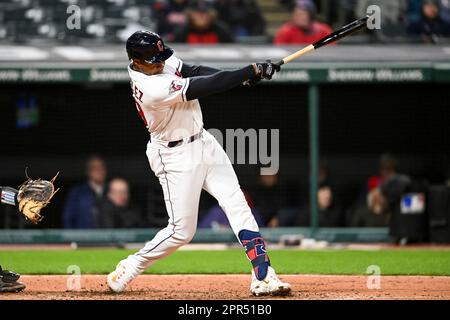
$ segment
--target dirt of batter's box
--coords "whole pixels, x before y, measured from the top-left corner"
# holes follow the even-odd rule
[[[80,279],[81,288],[77,290],[68,290],[68,284],[76,287],[73,276],[41,275],[34,276],[22,276],[21,281],[27,285],[25,291],[17,293],[0,294],[0,300],[9,299],[64,299],[101,300],[124,299],[177,299],[181,300],[188,299],[200,300],[205,299],[267,299],[254,297],[249,294],[250,275],[142,275],[132,282],[124,293],[118,294],[110,292],[106,284],[106,275],[83,275]],[[279,278],[292,284],[293,291],[290,296],[276,299],[411,299],[450,299],[450,277],[418,276],[381,276],[380,281],[370,279],[366,276],[301,275],[284,275]],[[372,285],[372,289],[368,289],[368,283]]]

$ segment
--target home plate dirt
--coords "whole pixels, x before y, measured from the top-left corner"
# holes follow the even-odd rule
[[[91,300],[98,299],[102,300],[119,299],[196,299],[268,299],[252,297],[249,293],[250,275],[144,275],[135,280],[124,293],[120,294],[111,293],[106,285],[106,275],[85,275],[81,277],[79,290],[69,290],[67,285],[77,285],[70,276],[45,275],[37,276],[22,276],[21,281],[28,285],[24,292],[18,293],[0,294],[0,300],[7,299],[76,299]],[[275,297],[275,299],[416,299],[450,299],[450,277],[420,276],[381,276],[380,289],[367,289],[368,278],[364,276],[303,275],[287,275],[279,277],[293,285],[292,295],[287,297]]]

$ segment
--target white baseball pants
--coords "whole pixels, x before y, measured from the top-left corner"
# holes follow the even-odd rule
[[[154,262],[172,253],[181,246],[190,242],[194,236],[197,226],[199,203],[202,188],[216,198],[224,211],[236,236],[242,229],[259,232],[258,226],[246,201],[231,163],[223,148],[211,134],[204,130],[202,137],[190,143],[186,143],[176,147],[170,148],[155,141],[149,142],[147,149],[147,155],[151,167],[162,187],[169,219],[168,226],[161,231],[139,251],[126,259],[126,263],[131,264],[136,271],[136,275],[142,272]]]

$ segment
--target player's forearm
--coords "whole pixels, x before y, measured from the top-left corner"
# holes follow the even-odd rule
[[[195,65],[191,65],[189,64],[183,63],[181,70],[182,77],[184,78],[188,78],[202,76],[208,76],[216,73],[222,71],[221,69],[218,69],[206,66],[199,65],[199,66]]]
[[[247,67],[233,71],[221,71],[208,76],[202,76],[190,78],[189,86],[186,92],[186,96],[187,100],[192,100],[229,90],[241,84],[247,80],[253,78],[256,74],[254,67],[250,65]]]
[[[18,192],[19,191],[15,189],[10,187],[0,187],[1,201],[2,204],[7,204],[15,206],[17,202],[16,197]]]

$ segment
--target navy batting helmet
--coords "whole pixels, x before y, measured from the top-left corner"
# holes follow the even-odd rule
[[[126,48],[128,55],[129,59],[137,59],[144,60],[149,63],[160,63],[166,60],[173,54],[173,50],[169,47],[165,45],[161,37],[157,34],[153,32],[149,31],[137,31],[131,35],[128,39],[126,43]]]

